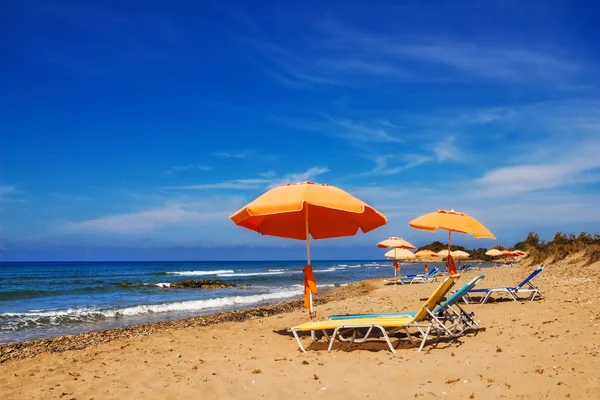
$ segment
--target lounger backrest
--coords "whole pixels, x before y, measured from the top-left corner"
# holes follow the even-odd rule
[[[427,310],[433,311],[436,306],[440,303],[443,298],[450,290],[455,283],[461,276],[457,274],[448,277],[442,282],[432,294],[427,301],[423,304],[419,310],[415,315],[413,319],[416,322],[421,321],[426,318],[429,314]]]
[[[429,278],[436,274],[439,270],[439,268],[438,267],[434,267],[426,276],[426,278]]]
[[[446,309],[450,306],[454,304],[458,301],[467,293],[475,287],[481,280],[485,278],[485,275],[481,274],[481,275],[477,276],[470,281],[457,291],[450,297],[436,308],[435,313],[442,311]]]
[[[538,274],[542,271],[545,266],[544,263],[537,268],[522,282],[516,286],[517,289],[520,288],[525,285]]]

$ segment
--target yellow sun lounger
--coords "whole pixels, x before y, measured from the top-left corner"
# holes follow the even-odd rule
[[[435,330],[439,338],[439,333],[446,331],[438,320],[430,318],[433,311],[459,278],[461,275],[452,275],[444,280],[421,307],[414,317],[389,317],[355,318],[329,320],[308,322],[291,328],[301,350],[306,353],[297,332],[321,330],[329,341],[328,351],[330,351],[336,338],[353,343],[361,343],[367,340],[373,329],[379,330],[385,339],[392,353],[396,353],[388,335],[404,329],[410,342],[415,343],[408,328],[416,328],[423,337],[418,351],[421,351],[431,331]],[[356,340],[356,331],[362,328],[367,330],[363,338]],[[353,332],[351,339],[344,339],[343,334],[349,331]],[[326,330],[333,330],[333,335],[329,336]]]

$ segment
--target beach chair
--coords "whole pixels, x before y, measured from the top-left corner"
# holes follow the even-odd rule
[[[431,311],[449,291],[461,275],[452,275],[443,281],[414,316],[384,317],[356,318],[331,319],[309,322],[292,327],[291,330],[301,350],[306,352],[297,332],[317,331],[321,330],[329,341],[328,351],[331,351],[334,342],[337,338],[341,341],[348,341],[352,343],[363,343],[369,338],[373,330],[381,332],[392,353],[396,353],[388,335],[404,330],[410,342],[415,343],[408,328],[416,328],[423,337],[418,351],[420,352],[431,332],[435,331],[438,338],[446,329],[437,321],[431,318]],[[366,332],[362,338],[357,338],[358,329],[366,329]],[[349,340],[343,336],[352,332],[352,336]],[[332,334],[328,335],[328,331],[333,330]]]
[[[520,301],[518,294],[526,293],[530,294],[529,299],[531,302],[537,297],[542,295],[541,290],[530,281],[541,272],[545,267],[544,263],[538,267],[524,280],[515,287],[500,287],[492,288],[472,289],[463,296],[463,301],[468,304],[474,302],[472,295],[479,294],[482,296],[480,303],[482,304],[486,303],[494,293],[508,293],[514,301]]]
[[[430,282],[434,282],[437,280],[437,276],[439,271],[439,267],[435,267],[425,275],[408,275],[401,277],[397,280],[402,284],[425,283]]]
[[[464,264],[460,266],[457,270],[459,272],[464,272],[468,270],[471,266],[471,264]]]
[[[479,325],[473,318],[473,313],[468,313],[458,304],[459,300],[475,287],[480,282],[486,277],[482,274],[475,277],[470,281],[458,290],[450,297],[438,305],[431,314],[431,318],[436,318],[440,324],[444,325],[444,330],[460,328],[462,334],[465,329],[478,329]],[[413,317],[418,313],[414,312],[396,312],[394,313],[351,314],[339,315],[332,315],[327,318],[335,320],[353,318],[376,318],[381,317],[386,318]],[[442,323],[445,321],[451,321],[451,326],[447,327]]]

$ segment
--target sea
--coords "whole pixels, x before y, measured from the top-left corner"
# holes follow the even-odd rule
[[[59,336],[202,315],[300,298],[303,293],[303,268],[305,263],[301,261],[280,261],[220,262],[62,262],[0,263],[0,344]],[[394,277],[391,262],[383,261],[362,260],[358,261],[314,261],[312,265],[318,288],[325,289],[367,279]],[[178,289],[169,287],[172,283],[190,279],[198,280],[203,278],[235,283],[236,287],[216,289]],[[401,265],[402,274],[423,274],[424,264],[409,263]],[[429,264],[430,268],[437,264]]]

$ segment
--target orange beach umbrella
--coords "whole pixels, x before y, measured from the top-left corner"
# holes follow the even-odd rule
[[[304,270],[305,274],[305,304],[310,311],[311,321],[314,317],[312,295],[317,293],[316,285],[312,273],[310,250],[310,236],[314,239],[321,239],[351,236],[355,236],[359,229],[366,233],[387,223],[385,216],[357,198],[338,188],[324,184],[316,184],[312,182],[304,182],[293,184],[288,184],[271,189],[241,209],[230,217],[235,224],[257,232],[263,235],[267,235],[302,240],[306,240],[307,259],[308,263]]]
[[[476,238],[487,238],[496,239],[496,237],[482,224],[474,218],[466,214],[457,212],[453,210],[440,210],[424,215],[409,222],[409,225],[414,228],[433,232],[437,229],[448,230],[448,252],[450,252],[451,232],[455,232],[473,235]],[[448,265],[452,266],[454,262],[449,262]],[[449,272],[452,274],[457,272],[454,270]],[[451,261],[451,255],[448,260]]]

